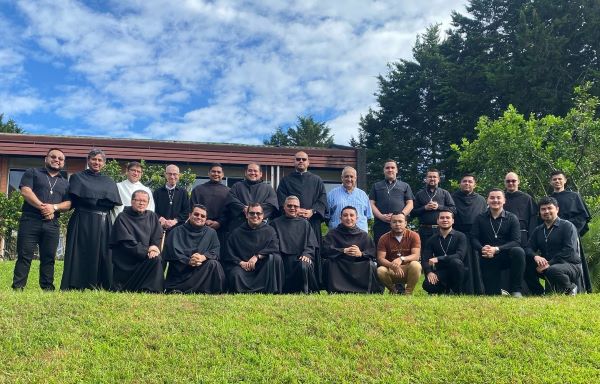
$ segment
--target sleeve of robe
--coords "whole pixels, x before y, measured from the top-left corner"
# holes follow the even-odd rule
[[[282,180],[279,184],[276,192],[278,203],[279,208],[280,207],[281,211],[283,211],[282,207],[283,207],[285,200],[289,194],[287,186],[286,181],[287,180],[283,179]]]
[[[327,201],[327,194],[323,182],[319,178],[318,187],[317,197],[312,207],[321,218],[322,220],[326,219],[328,202]]]
[[[438,207],[438,210],[446,209],[451,211],[455,216],[456,214],[456,208],[455,203],[452,197],[448,191],[444,190],[444,204],[440,207]]]
[[[151,245],[160,246],[162,235],[162,231],[157,219],[156,223],[157,225],[153,225],[150,241],[148,245],[144,244],[136,239],[133,233],[131,233],[123,223],[122,218],[124,214],[120,214],[113,225],[111,233],[111,247],[116,248],[118,247],[130,254],[142,259],[148,258],[148,249]]]
[[[318,247],[318,243],[315,235],[310,226],[306,232],[306,239],[305,244],[306,244],[304,249],[302,255],[307,256],[314,260],[315,251]]]
[[[216,231],[212,230],[207,231],[206,236],[210,236],[210,241],[208,247],[205,251],[201,249],[196,249],[195,253],[196,252],[203,254],[207,259],[214,260],[219,260],[220,250],[220,245]]]
[[[323,239],[322,247],[323,247],[321,255],[325,259],[329,258],[333,259],[339,256],[344,254],[343,251],[343,247],[339,248],[335,247],[335,240],[331,234],[331,230]]]
[[[187,190],[183,189],[183,193],[180,195],[182,196],[181,209],[177,217],[179,223],[183,223],[188,219],[190,211],[190,201]]]
[[[573,223],[576,228],[578,233],[582,236],[588,231],[587,224],[589,221],[591,216],[588,209],[583,200],[579,194],[575,194],[575,206],[579,214],[570,218],[569,221]]]
[[[467,249],[467,242],[465,234],[456,233],[453,238],[456,242],[456,248],[454,253],[446,255],[442,255],[437,257],[440,262],[450,261],[451,260],[456,259],[464,261],[466,255]]]
[[[277,195],[275,191],[271,186],[268,190],[269,190],[267,199],[263,202],[261,204],[264,213],[264,217],[269,219],[274,218],[279,210],[278,207],[278,199]]]
[[[504,244],[496,246],[499,248],[500,252],[501,251],[512,248],[521,246],[520,241],[521,236],[520,223],[517,217],[513,214],[508,214],[508,223],[510,226],[510,240]]]

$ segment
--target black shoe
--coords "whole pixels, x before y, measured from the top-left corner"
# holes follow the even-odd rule
[[[578,292],[578,288],[577,285],[573,284],[572,288],[567,289],[565,292],[566,295],[572,296],[576,296]]]

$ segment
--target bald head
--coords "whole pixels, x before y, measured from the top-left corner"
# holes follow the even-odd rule
[[[176,186],[179,180],[180,174],[179,168],[176,165],[172,164],[166,167],[165,172],[165,177],[169,186],[172,187]]]
[[[357,173],[356,171],[353,167],[347,166],[343,169],[341,178],[344,187],[347,191],[351,191],[356,187],[357,177]]]
[[[296,171],[300,172],[304,172],[307,171],[309,164],[308,156],[305,152],[301,151],[300,151],[295,154],[295,167]]]
[[[506,175],[504,180],[505,184],[506,191],[510,193],[518,191],[519,187],[519,178],[517,174],[513,172],[508,172]]]

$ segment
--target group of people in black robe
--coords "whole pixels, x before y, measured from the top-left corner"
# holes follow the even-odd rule
[[[65,161],[64,152],[54,148],[47,152],[44,168],[27,170],[20,187],[25,200],[19,232],[19,255],[15,268],[13,288],[21,289],[25,286],[35,246],[40,248],[40,287],[52,290],[54,259],[58,239],[57,218],[61,211],[74,210],[68,225],[62,290],[109,289],[117,291],[166,293],[312,293],[324,289],[332,293],[412,293],[423,272],[423,290],[432,294],[511,294],[517,297],[528,294],[592,292],[580,238],[586,232],[590,214],[578,193],[565,190],[565,173],[555,172],[551,175],[552,195],[535,203],[532,197],[518,189],[518,175],[510,171],[505,177],[506,190],[492,189],[485,198],[475,192],[476,178],[469,173],[462,177],[459,190],[452,194],[439,187],[440,173],[434,169],[427,170],[425,187],[414,195],[409,185],[397,179],[398,167],[394,160],[385,161],[383,171],[385,179],[374,184],[369,196],[353,188],[339,189],[330,199],[351,202],[340,210],[339,224],[322,237],[321,224],[328,219],[328,199],[322,179],[310,172],[308,155],[303,150],[294,155],[294,170],[280,181],[277,190],[263,180],[260,164],[247,164],[244,180],[229,188],[223,184],[224,173],[221,164],[213,164],[209,171],[209,181],[194,188],[190,197],[187,190],[179,186],[179,167],[170,164],[165,170],[166,184],[150,194],[146,186],[134,191],[130,198],[122,199],[114,181],[101,172],[107,158],[99,148],[88,153],[86,170],[73,174],[68,182],[60,173]],[[364,204],[369,205],[374,215],[373,238],[357,224],[362,215],[371,214]],[[412,231],[408,225],[410,217],[418,219],[418,230]],[[113,222],[110,215],[120,205],[126,205]],[[147,209],[154,200],[155,211]]]

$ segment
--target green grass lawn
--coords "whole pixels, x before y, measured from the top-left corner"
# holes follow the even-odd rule
[[[483,383],[600,383],[600,303],[598,295],[580,295],[574,298],[559,296],[526,299],[467,297],[428,297],[421,291],[414,297],[383,295],[329,295],[297,296],[241,295],[202,296],[123,294],[100,292],[43,293],[37,285],[38,262],[34,262],[28,288],[23,292],[13,292],[10,287],[14,262],[0,262],[0,383],[73,383],[77,382],[110,383],[282,382]],[[57,282],[63,264],[58,261]]]

